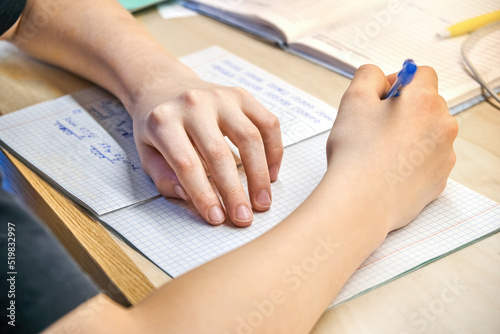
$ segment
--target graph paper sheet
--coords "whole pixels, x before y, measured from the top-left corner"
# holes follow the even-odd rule
[[[326,133],[311,138],[289,147],[286,150],[279,179],[272,185],[273,197],[273,205],[269,211],[255,214],[254,224],[246,228],[236,228],[229,225],[211,226],[204,222],[191,206],[183,204],[179,201],[169,201],[161,198],[102,216],[102,220],[118,232],[161,268],[175,278],[204,263],[246,243],[272,228],[293,211],[312,191],[319,182],[326,169],[325,146],[327,137]],[[448,186],[442,195],[423,210],[413,223],[404,228],[390,234],[386,240],[365,262],[356,272],[333,303],[337,304],[382,284],[492,232],[500,228],[500,206],[494,202],[449,179]]]
[[[159,194],[152,182],[142,169],[134,143],[131,118],[117,99],[97,88],[92,88],[74,94],[23,109],[0,118],[0,140],[10,149],[90,210],[99,215],[147,200]],[[284,146],[287,146],[331,128],[336,114],[335,109],[218,47],[213,47],[183,58],[184,62],[194,69],[203,79],[225,85],[244,87],[280,119]],[[238,152],[233,145],[233,151]]]
[[[133,138],[131,119],[118,100],[101,90],[93,88],[23,109],[0,118],[0,140],[25,161],[32,165],[42,174],[72,196],[81,204],[97,214],[101,214],[127,206],[155,196],[159,194],[154,185],[142,169]]]
[[[131,121],[123,107],[116,99],[101,90],[94,88],[24,109],[0,118],[0,138],[3,143],[48,178],[97,214],[100,220],[120,234],[165,271],[175,277],[248,242],[269,230],[287,216],[309,195],[320,180],[326,168],[325,149],[327,133],[317,134],[330,128],[336,114],[334,109],[219,48],[211,48],[183,59],[205,79],[227,85],[245,87],[271,111],[280,118],[286,149],[279,179],[273,185],[273,206],[269,211],[255,214],[254,224],[247,228],[236,228],[230,225],[213,227],[204,222],[191,205],[174,200],[159,198],[155,187],[142,170],[134,144]],[[499,205],[450,180],[449,185],[441,196],[427,207],[410,226],[390,234],[385,243],[360,267],[335,300],[336,304],[373,288],[486,235],[500,228],[500,209]],[[246,188],[246,180],[242,174],[242,182]]]

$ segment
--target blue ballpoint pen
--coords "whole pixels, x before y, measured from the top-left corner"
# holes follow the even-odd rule
[[[400,96],[405,86],[409,84],[413,79],[417,70],[417,66],[412,59],[406,59],[401,70],[397,75],[397,77],[394,83],[383,99]]]

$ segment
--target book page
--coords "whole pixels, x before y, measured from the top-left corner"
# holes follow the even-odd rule
[[[159,195],[154,184],[143,171],[133,138],[132,121],[122,104],[114,97],[96,87],[23,109],[0,118],[0,141],[12,151],[88,209],[99,215],[150,199]],[[272,113],[278,117],[281,125],[283,144],[287,146],[330,129],[336,116],[336,109],[218,47],[213,47],[181,59],[203,79],[223,85],[244,87]],[[237,148],[229,142],[232,149],[237,153]]]
[[[167,1],[169,2],[164,2],[158,5],[157,4],[157,9],[160,16],[165,20],[181,18],[195,16],[199,14],[182,6],[182,4],[177,1]]]
[[[348,22],[361,15],[365,12],[372,8],[378,8],[384,4],[389,0],[337,0],[325,1],[296,0],[292,1],[278,1],[270,8],[258,15],[265,21],[271,22],[287,32],[287,43],[291,43],[297,39],[319,30],[333,23],[338,24]]]
[[[399,6],[383,8],[372,12],[348,24],[333,24],[320,31],[295,42],[291,48],[333,64],[338,61],[344,64],[337,64],[342,70],[355,69],[365,63],[377,64],[387,74],[399,71],[405,59],[411,58],[419,65],[428,65],[435,69],[439,77],[439,92],[447,101],[450,108],[480,93],[479,86],[469,75],[463,64],[460,48],[466,36],[444,39],[437,38],[436,34],[452,24],[499,9],[498,0],[487,0],[479,2],[459,2],[451,0],[409,0],[400,2]],[[498,54],[500,42],[500,32],[478,42],[475,62],[490,81],[500,77],[500,58]]]
[[[103,222],[111,227],[129,241],[158,266],[170,275],[176,277],[256,238],[277,225],[302,203],[320,181],[326,169],[325,147],[328,133],[324,133],[286,148],[280,175],[277,181],[272,184],[273,204],[269,211],[255,213],[254,224],[245,228],[238,228],[228,223],[216,227],[208,225],[192,206],[177,200],[168,200],[161,198],[133,207],[123,209],[100,217]],[[387,282],[418,267],[500,229],[500,205],[449,179],[447,188],[439,198],[428,205],[410,225],[389,234],[386,240],[358,269],[334,301],[335,305]],[[241,173],[243,185],[247,185]]]
[[[235,26],[241,29],[275,42],[282,44],[286,42],[290,34],[295,34],[299,33],[299,27],[283,22],[279,22],[267,21],[262,18],[262,14],[272,11],[273,7],[282,0],[273,0],[267,1],[253,0],[187,0],[184,5],[191,9]]]
[[[288,1],[284,0],[199,0],[186,2],[197,4],[196,8],[206,12],[211,15],[240,26],[245,26],[252,31],[259,31],[259,25],[261,30],[274,30],[278,37],[286,43],[311,33],[334,22],[344,22],[350,20],[368,9],[379,7],[389,0],[323,0],[319,1],[301,0]],[[231,20],[232,15],[236,20]]]

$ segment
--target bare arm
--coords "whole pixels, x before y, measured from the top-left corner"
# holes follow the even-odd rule
[[[364,66],[358,70],[343,99],[327,145],[328,169],[323,179],[307,200],[287,218],[272,230],[244,246],[181,276],[152,294],[137,306],[126,311],[101,295],[82,305],[52,326],[47,332],[56,333],[72,323],[84,333],[116,332],[231,333],[305,333],[309,331],[325,309],[355,270],[370,253],[381,244],[389,232],[405,225],[419,213],[422,208],[441,193],[455,161],[452,143],[457,133],[457,122],[449,114],[444,101],[437,93],[437,77],[432,69],[421,67],[412,83],[401,97],[383,101],[379,99],[389,87],[389,82],[380,70],[373,66]],[[402,177],[395,182],[387,178],[388,172],[397,174],[400,156],[407,156],[419,144],[431,140],[435,148],[427,154],[412,174]],[[90,321],[85,310],[92,307],[92,303],[97,303],[101,306]]]
[[[143,167],[163,195],[192,201],[206,221],[215,225],[222,223],[227,216],[238,226],[248,226],[253,220],[252,208],[258,211],[268,210],[272,202],[270,183],[277,178],[283,152],[279,123],[276,117],[243,89],[226,87],[202,81],[197,75],[168,52],[115,0],[90,0],[80,1],[58,0],[28,0],[26,8],[17,24],[5,36],[30,55],[78,74],[109,90],[123,102],[134,122],[134,136]],[[248,179],[250,200],[244,193],[233,157],[224,139],[225,134],[239,149]],[[209,182],[198,153],[206,163],[222,198],[223,206]]]

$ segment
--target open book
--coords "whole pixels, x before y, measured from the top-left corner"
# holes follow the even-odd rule
[[[178,200],[165,199],[159,195],[153,183],[143,171],[135,148],[131,120],[125,109],[116,98],[96,87],[49,101],[0,117],[0,143],[46,179],[89,210],[105,225],[127,241],[172,277],[176,277],[256,238],[274,227],[302,203],[320,181],[326,169],[325,146],[329,130],[336,116],[336,110],[264,71],[221,49],[214,47],[183,58],[203,79],[227,85],[245,87],[280,119],[285,148],[285,154],[278,180],[272,184],[273,206],[266,212],[256,213],[254,223],[246,228],[238,228],[228,223],[215,227],[205,223],[193,206]],[[427,206],[411,225],[391,233],[384,243],[360,267],[339,294],[334,303],[338,304],[387,282],[497,231],[500,227],[500,205],[450,180],[445,191],[438,199]],[[239,167],[242,184],[246,189],[246,177]]]
[[[465,37],[438,39],[436,33],[457,22],[496,10],[500,8],[497,0],[486,0],[478,2],[472,2],[448,0],[369,0],[319,0],[315,1],[301,0],[187,0],[188,7],[228,23],[277,43],[286,49],[330,68],[350,78],[360,65],[368,63],[377,65],[387,74],[399,71],[405,59],[411,58],[419,65],[429,65],[437,71],[440,81],[440,93],[446,100],[453,114],[462,110],[482,100],[480,87],[463,67],[460,48]],[[500,85],[500,58],[498,54],[500,42],[500,32],[482,38],[475,45],[471,58],[487,81],[491,82],[493,87]]]

